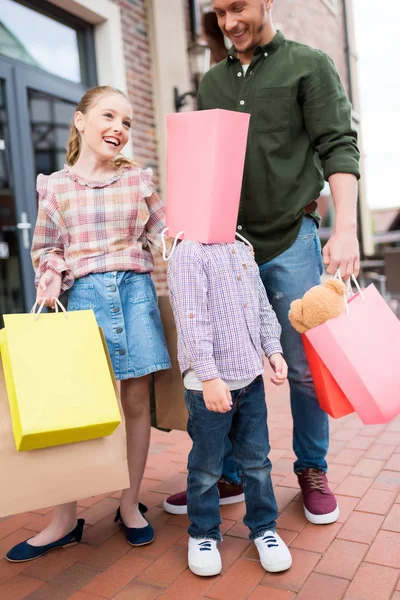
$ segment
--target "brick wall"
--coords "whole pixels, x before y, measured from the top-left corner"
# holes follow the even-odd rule
[[[132,130],[132,141],[134,152],[134,158],[144,167],[152,167],[154,174],[154,183],[157,188],[159,184],[159,166],[157,148],[157,137],[155,115],[152,65],[150,48],[149,29],[146,0],[114,0],[120,7],[121,13],[125,62],[127,77],[128,94],[133,106],[134,120]],[[167,285],[165,264],[161,257],[155,256],[156,267],[153,273],[153,280],[160,296],[167,294]]]

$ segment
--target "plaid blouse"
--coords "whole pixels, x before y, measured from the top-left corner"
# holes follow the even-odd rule
[[[131,270],[141,273],[151,272],[155,266],[148,242],[161,252],[161,241],[160,234],[165,225],[165,206],[153,189],[151,169],[143,170],[137,167],[122,167],[110,178],[103,182],[87,181],[66,167],[62,170],[47,176],[40,174],[37,179],[37,189],[39,197],[38,213],[31,250],[36,286],[47,268],[63,275],[61,292],[69,289],[75,280],[90,273]]]

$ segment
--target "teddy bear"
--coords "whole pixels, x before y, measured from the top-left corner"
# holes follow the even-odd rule
[[[290,306],[289,319],[293,327],[300,333],[304,333],[308,330],[324,323],[330,319],[339,316],[346,308],[346,287],[344,283],[338,279],[330,279],[320,285],[314,286],[300,299],[293,301]]]

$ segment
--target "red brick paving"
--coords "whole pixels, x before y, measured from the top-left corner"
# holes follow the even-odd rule
[[[272,391],[268,383],[269,424],[274,467],[273,477],[280,514],[278,524],[280,536],[291,546],[293,566],[287,573],[267,575],[260,565],[255,547],[247,538],[247,532],[242,523],[244,504],[224,506],[221,511],[224,540],[220,547],[223,563],[222,576],[211,578],[197,578],[186,568],[187,516],[168,516],[162,509],[162,500],[185,485],[187,452],[191,444],[184,432],[153,432],[151,448],[140,500],[149,505],[149,518],[156,530],[156,542],[141,548],[131,548],[113,522],[113,515],[118,503],[119,493],[79,501],[79,509],[87,524],[81,545],[51,553],[36,562],[17,564],[6,563],[4,556],[9,547],[33,535],[49,520],[51,509],[44,509],[0,520],[0,600],[206,600],[400,600],[400,417],[388,425],[364,426],[355,414],[331,423],[331,444],[329,453],[330,479],[341,507],[338,523],[318,527],[306,522],[296,480],[292,472],[291,423],[287,388]]]

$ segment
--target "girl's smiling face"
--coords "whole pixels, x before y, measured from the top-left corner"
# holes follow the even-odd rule
[[[100,158],[106,160],[113,160],[122,150],[129,139],[129,134],[132,122],[132,109],[128,101],[122,94],[114,93],[103,93],[84,114],[78,110],[75,114],[74,121],[76,127],[80,134],[82,146],[81,152],[89,150],[94,153]]]

